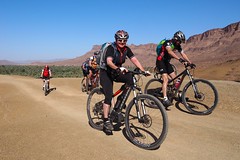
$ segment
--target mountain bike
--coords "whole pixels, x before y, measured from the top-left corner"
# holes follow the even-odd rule
[[[49,92],[49,87],[50,89],[49,84],[50,78],[45,78],[39,77],[42,78],[44,81],[44,85],[43,88],[44,94],[46,97]]]
[[[218,103],[218,94],[217,90],[214,85],[210,82],[206,80],[202,79],[194,79],[193,75],[190,71],[194,71],[195,67],[193,67],[189,64],[185,64],[185,69],[173,79],[170,79],[167,86],[167,96],[172,103],[174,99],[175,100],[182,103],[190,113],[194,114],[203,115],[207,115],[212,113],[212,112],[216,107]],[[145,86],[144,93],[146,94],[150,94],[156,97],[161,101],[163,100],[162,86],[163,80],[160,78],[154,78],[150,80],[149,80]],[[190,77],[189,78],[189,82],[184,86],[182,92],[180,89],[181,86],[183,81],[186,76]],[[176,85],[175,87],[174,82],[176,80],[179,79],[179,85],[176,89]]]
[[[110,112],[109,117],[114,126],[114,130],[117,130],[121,125],[125,124],[125,129],[129,140],[135,145],[141,148],[148,149],[157,149],[163,142],[166,137],[168,129],[168,120],[166,112],[164,107],[158,99],[154,96],[142,93],[141,89],[138,85],[138,80],[136,75],[144,74],[142,72],[136,71],[130,71],[125,74],[132,74],[133,78],[134,86],[128,86],[127,84],[123,84],[113,95],[112,103]],[[87,113],[89,121],[90,126],[98,130],[103,130],[103,110],[104,96],[102,88],[96,88],[91,91],[88,97],[87,104]],[[131,92],[133,92],[133,96],[130,100],[126,108],[126,103],[129,97]],[[117,101],[118,102],[114,103],[114,99],[117,95]]]
[[[86,86],[84,83],[84,78],[82,79],[81,84],[81,88],[82,92],[87,92],[88,95],[91,91],[92,90],[97,87],[99,87],[99,72],[98,72],[94,74],[90,77],[91,86],[89,83],[89,79],[87,76],[86,81]]]

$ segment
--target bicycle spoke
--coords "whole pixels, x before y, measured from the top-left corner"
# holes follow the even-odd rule
[[[196,91],[195,93],[193,87],[189,85],[185,90],[183,96],[183,102],[187,109],[191,112],[195,114],[210,114],[216,106],[218,101],[218,97],[217,92],[214,86],[209,82],[205,80],[196,80],[194,81],[195,91]]]
[[[89,95],[87,105],[87,112],[90,125],[94,128],[100,130],[102,130],[103,124],[103,104],[104,96],[100,89],[101,88],[95,88]]]
[[[160,110],[158,106],[160,102],[155,98],[148,98],[149,95],[140,95],[144,97],[140,98],[137,100],[137,104],[131,103],[130,103],[126,112],[126,122],[125,120],[127,130],[129,135],[133,142],[135,144],[143,148],[149,149],[153,149],[159,147],[162,142],[165,138],[167,125],[166,114],[164,107],[162,105],[162,110]],[[139,106],[141,118],[139,119],[136,112],[136,107]],[[154,107],[151,107],[153,106],[148,103],[158,105]],[[143,111],[147,112],[145,113],[145,115]],[[144,107],[144,110],[141,108]]]

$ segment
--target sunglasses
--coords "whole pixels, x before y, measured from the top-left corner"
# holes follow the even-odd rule
[[[125,39],[117,39],[118,42],[122,43],[126,43],[128,41]]]

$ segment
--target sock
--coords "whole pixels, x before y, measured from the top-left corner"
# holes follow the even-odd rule
[[[164,101],[168,100],[168,97],[164,97]]]

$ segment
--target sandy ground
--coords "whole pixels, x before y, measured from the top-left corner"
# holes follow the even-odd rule
[[[42,89],[42,84],[41,80],[27,77],[0,75],[0,160],[70,160],[89,159],[116,160],[120,159],[143,160],[149,159],[154,160],[198,160],[202,159],[217,160],[240,160],[240,97],[240,83],[229,81],[212,81],[218,90],[219,94],[219,105],[213,113],[207,116],[202,116],[192,115],[180,110],[175,107],[168,111],[169,125],[168,135],[159,149],[150,151],[136,147],[127,140],[122,131],[115,131],[110,137],[100,131],[95,130],[89,126],[86,111],[87,94],[80,92],[80,83],[81,79],[74,78],[70,79],[60,79],[55,78],[51,79],[51,87],[57,87],[49,95],[44,96]],[[148,79],[144,77],[144,85]]]

